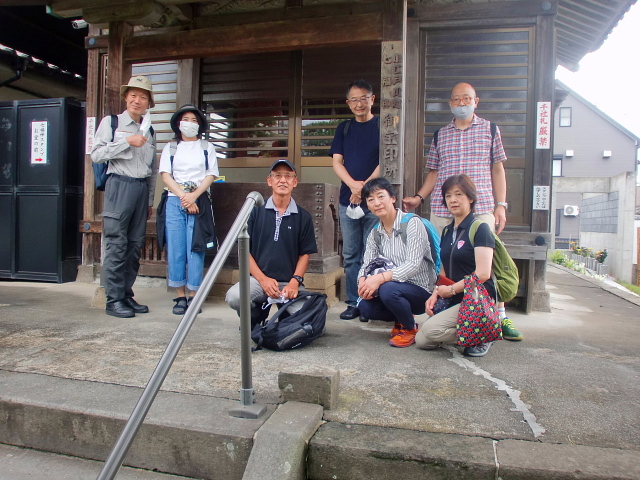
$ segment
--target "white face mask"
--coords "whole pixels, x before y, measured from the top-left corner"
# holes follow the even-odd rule
[[[365,214],[360,205],[351,204],[348,206],[346,210],[346,214],[349,218],[356,219],[362,218]]]
[[[186,137],[188,138],[197,137],[198,133],[200,127],[198,123],[194,123],[189,121],[181,121],[179,128],[180,132]]]
[[[462,105],[455,107],[451,107],[451,111],[455,117],[461,120],[464,120],[470,117],[474,113],[475,107],[475,102],[470,105]]]

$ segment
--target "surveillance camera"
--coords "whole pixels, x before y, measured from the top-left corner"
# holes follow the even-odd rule
[[[78,29],[87,28],[89,24],[85,20],[81,19],[77,19],[79,20],[72,20],[71,22],[72,26],[74,29]]]

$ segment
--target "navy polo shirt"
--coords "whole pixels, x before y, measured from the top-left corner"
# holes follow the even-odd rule
[[[250,236],[250,252],[259,267],[264,274],[281,282],[289,282],[294,274],[300,255],[317,253],[317,248],[312,218],[308,212],[296,204],[292,199],[289,208],[290,214],[282,217],[276,240],[276,209],[261,207],[254,207],[248,222],[248,232]]]
[[[366,122],[359,122],[353,119],[340,123],[337,128],[330,151],[330,155],[337,154],[343,155],[345,168],[351,177],[355,180],[363,181],[368,179],[379,164],[380,119],[377,115],[370,120]],[[348,207],[351,194],[350,188],[342,181],[340,193],[340,204]],[[350,125],[345,138],[344,131],[346,124]],[[366,203],[363,198],[362,207],[366,209]]]
[[[474,247],[488,247],[495,248],[495,238],[490,228],[486,223],[482,223],[477,229],[474,240],[475,245],[472,245],[469,236],[469,229],[476,217],[471,212],[460,224],[455,231],[455,239],[454,236],[454,222],[445,228],[441,241],[441,258],[444,269],[448,278],[456,282],[461,280],[466,276],[474,272],[476,268]],[[496,299],[496,293],[493,280],[490,278],[484,284],[492,298]],[[463,293],[459,293],[454,297],[454,303],[460,303],[463,297]]]

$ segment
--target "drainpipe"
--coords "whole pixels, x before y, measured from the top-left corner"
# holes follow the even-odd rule
[[[15,76],[0,83],[0,88],[1,88],[20,79],[26,70],[29,58],[21,58],[17,60],[17,64],[15,68],[16,75]]]

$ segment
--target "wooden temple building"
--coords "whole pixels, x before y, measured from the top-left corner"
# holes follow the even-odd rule
[[[425,161],[434,131],[451,120],[448,100],[453,85],[464,80],[474,85],[481,100],[476,114],[499,124],[507,153],[508,223],[502,237],[519,266],[522,278],[518,301],[526,311],[550,309],[545,286],[545,260],[550,237],[551,167],[553,148],[554,73],[559,64],[575,71],[582,56],[598,48],[634,1],[622,0],[202,0],[53,0],[47,2],[52,12],[60,17],[81,18],[89,23],[86,116],[98,122],[102,116],[124,110],[118,91],[132,73],[148,75],[153,81],[156,103],[152,116],[160,148],[173,136],[168,123],[171,114],[185,102],[200,105],[210,118],[209,140],[217,144],[224,183],[214,183],[213,190],[218,236],[222,241],[246,194],[255,188],[267,194],[265,178],[275,158],[287,158],[297,166],[302,181],[293,197],[313,214],[320,253],[314,255],[307,281],[308,287],[338,296],[341,273],[337,177],[333,172],[328,152],[337,123],[352,116],[345,102],[346,87],[353,79],[364,78],[373,85],[376,98],[374,112],[381,117],[380,160],[383,174],[399,187],[402,196],[416,193],[426,175]],[[100,261],[102,193],[95,190],[90,156],[85,161],[80,279],[92,280],[98,274]],[[155,243],[155,223],[151,221],[141,275],[165,276],[166,264]],[[235,280],[232,260],[219,279],[219,292]],[[429,217],[428,201],[419,213]]]

